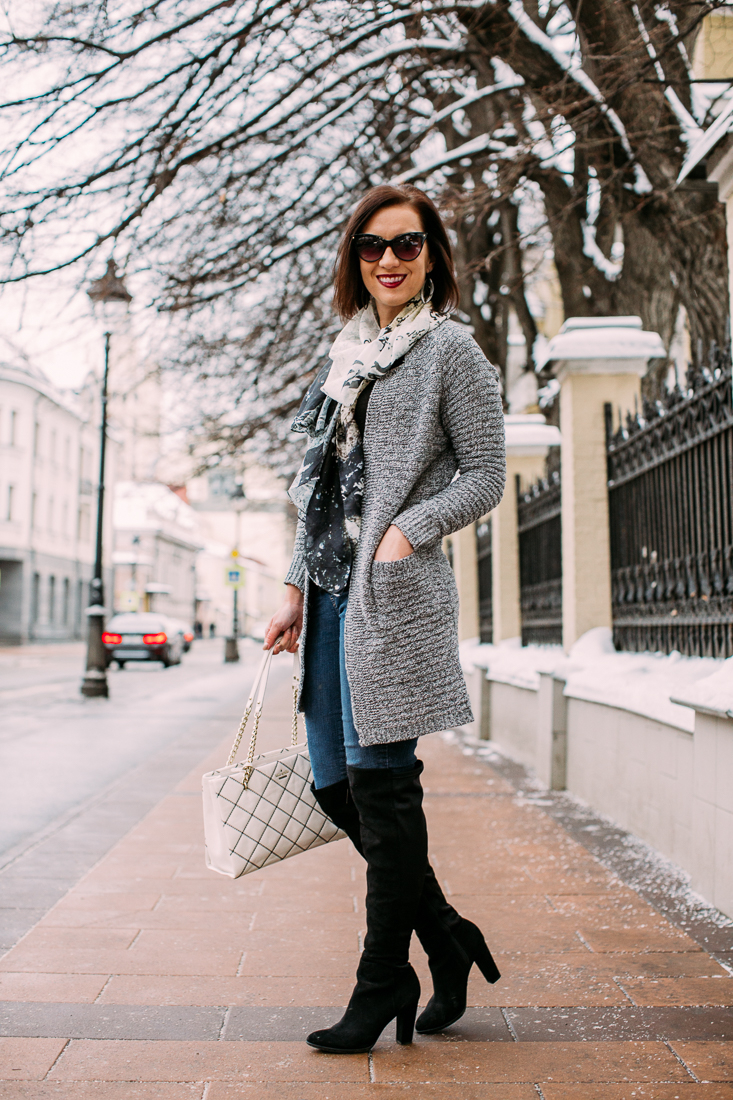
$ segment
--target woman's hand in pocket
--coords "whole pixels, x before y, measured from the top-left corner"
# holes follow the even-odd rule
[[[399,528],[393,524],[387,530],[377,548],[374,558],[375,562],[386,562],[397,561],[410,555],[414,552],[411,544]]]

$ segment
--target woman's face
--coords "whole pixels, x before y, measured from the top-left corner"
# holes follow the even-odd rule
[[[420,293],[428,273],[433,267],[427,240],[418,257],[412,261],[400,261],[388,246],[380,260],[372,263],[359,259],[362,279],[368,292],[376,301],[381,327],[386,326],[398,315],[405,303]],[[416,210],[408,204],[380,208],[361,228],[360,233],[377,235],[388,241],[407,232],[423,231],[421,220]]]

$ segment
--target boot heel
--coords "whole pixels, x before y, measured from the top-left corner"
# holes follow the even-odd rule
[[[493,984],[498,981],[501,976],[500,972],[486,943],[484,941],[477,949],[474,959],[474,961],[488,983]]]
[[[396,1041],[402,1045],[410,1045],[413,1040],[414,1027],[418,1005],[418,998],[411,1002],[398,1013],[396,1019]]]

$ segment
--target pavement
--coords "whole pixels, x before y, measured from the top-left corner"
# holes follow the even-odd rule
[[[117,813],[111,803],[105,819],[77,815],[75,830],[24,875],[24,862],[65,836],[69,823],[17,857],[0,879],[5,908],[32,912],[33,921],[0,960],[0,1100],[363,1100],[405,1096],[428,1100],[733,1100],[733,927],[685,890],[684,880],[611,824],[563,796],[539,790],[527,775],[486,746],[464,743],[453,733],[421,740],[432,863],[456,907],[482,926],[504,976],[494,987],[472,973],[467,1016],[442,1036],[420,1037],[407,1049],[394,1043],[392,1025],[370,1055],[332,1056],[310,1050],[302,1040],[309,1030],[337,1020],[351,990],[364,929],[364,867],[348,840],[339,841],[235,881],[218,876],[204,866],[200,797],[200,774],[224,763],[236,725],[244,669],[223,698],[210,705],[210,721],[198,720],[199,733],[174,738],[138,765],[147,775],[145,794],[123,820],[99,842],[96,830]],[[265,714],[263,748],[289,740],[289,661],[280,659]],[[42,897],[44,877],[53,880],[53,856],[82,849],[85,838],[93,851]],[[426,1000],[431,991],[425,958],[416,942],[413,953]],[[131,768],[118,781],[132,796],[136,769]]]
[[[129,665],[123,670],[109,669],[110,699],[84,699],[79,692],[84,666],[84,648],[77,643],[0,649],[0,950],[9,948],[134,826],[237,724],[261,651],[255,642],[242,642],[240,664],[223,664],[223,638],[196,642],[181,664],[164,670],[158,663]],[[273,686],[286,685],[291,671],[285,659],[272,673]],[[263,748],[273,748],[264,729]]]

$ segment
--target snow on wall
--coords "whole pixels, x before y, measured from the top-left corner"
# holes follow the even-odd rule
[[[709,678],[675,687],[672,696],[673,701],[689,706],[693,706],[707,713],[733,718],[733,657],[725,661]]]
[[[690,733],[694,730],[694,711],[691,705],[671,701],[695,692],[695,699],[706,697],[706,692],[722,692],[733,708],[733,661],[724,662],[707,658],[688,658],[676,653],[669,655],[654,654],[619,653],[614,649],[609,628],[595,628],[579,639],[566,656],[560,647],[530,645],[522,648],[519,639],[511,639],[496,646],[467,642],[460,647],[464,670],[474,666],[486,668],[489,680],[538,691],[540,672],[552,673],[566,680],[564,696],[626,710]],[[710,676],[710,685],[703,683]]]

